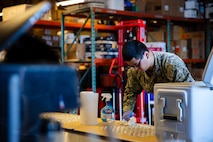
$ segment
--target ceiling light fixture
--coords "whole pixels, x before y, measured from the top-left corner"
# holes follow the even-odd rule
[[[67,0],[69,1],[64,1],[58,2],[57,1],[56,6],[67,6],[76,4],[85,2],[85,0]]]

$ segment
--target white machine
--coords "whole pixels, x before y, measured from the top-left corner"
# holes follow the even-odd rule
[[[213,111],[212,113],[213,105],[213,70],[212,72],[213,66],[213,47],[208,58],[203,74],[202,79],[204,81],[197,81],[193,83],[163,83],[155,84],[154,88],[154,92],[155,98],[154,97],[155,115],[155,120],[154,118],[155,126],[155,134],[160,142],[213,142]]]

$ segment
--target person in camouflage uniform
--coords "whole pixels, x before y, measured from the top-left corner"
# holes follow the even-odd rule
[[[154,51],[156,52],[149,51],[145,45],[141,42],[134,40],[132,40],[125,43],[123,47],[122,52],[123,59],[130,68],[128,69],[127,74],[127,81],[124,92],[123,101],[123,111],[124,113],[123,118],[128,120],[134,110],[136,102],[137,95],[141,93],[143,89],[148,93],[153,93],[154,84],[157,83],[180,82],[191,82],[195,81],[186,66],[184,62],[180,57],[175,54],[167,52],[160,52]]]

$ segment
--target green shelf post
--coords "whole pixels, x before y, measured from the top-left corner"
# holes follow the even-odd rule
[[[170,38],[171,34],[170,36],[171,32],[170,34],[171,30],[170,32],[171,28],[170,30],[171,26],[170,20],[167,20],[167,51],[170,52]]]
[[[64,50],[64,26],[65,28],[64,21],[64,16],[62,12],[61,17],[61,62],[64,63],[65,56],[63,55],[65,55]]]
[[[94,28],[95,16],[94,10],[91,6],[90,10],[91,14],[91,52],[92,56],[91,61],[91,66],[92,72],[91,70],[92,82],[92,91],[95,92],[96,92],[96,72],[95,57],[95,47],[96,49],[95,44],[95,26]]]
[[[206,57],[207,58],[210,53],[211,49],[211,29],[210,24],[211,24],[209,20],[206,22],[206,55],[205,53]]]
[[[89,14],[86,19],[82,26],[77,33],[74,39],[70,45],[69,46],[65,54],[66,57],[69,53],[71,49],[71,48],[76,41],[80,34],[84,28],[90,17],[90,14]]]

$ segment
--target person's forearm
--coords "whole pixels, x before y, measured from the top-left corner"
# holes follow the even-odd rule
[[[123,112],[125,112],[129,110],[133,111],[135,106],[136,100],[136,96],[133,94],[124,94],[123,101]]]

